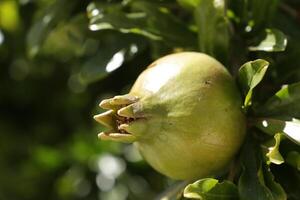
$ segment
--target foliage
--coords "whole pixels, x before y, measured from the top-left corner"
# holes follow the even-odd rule
[[[269,200],[300,199],[300,150],[299,146],[300,124],[300,36],[299,15],[300,3],[295,0],[153,0],[149,1],[143,0],[39,0],[0,0],[0,192],[0,199],[64,199],[152,199],[156,197],[168,199],[182,199],[187,198],[204,199],[256,199]],[[169,53],[179,51],[200,51],[212,55],[224,64],[235,77],[244,99],[244,111],[248,118],[248,136],[239,154],[227,173],[216,177],[208,177],[193,182],[176,183],[156,173],[146,164],[133,146],[97,141],[96,133],[103,128],[94,124],[91,116],[97,112],[98,99],[126,92],[137,76],[151,61]],[[158,196],[163,189],[167,191]]]

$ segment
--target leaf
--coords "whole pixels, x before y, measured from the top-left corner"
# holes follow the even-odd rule
[[[271,171],[269,167],[268,166],[264,166],[263,168],[264,182],[265,184],[270,190],[271,191],[274,198],[274,200],[286,200],[287,198],[286,194],[284,190],[281,185],[274,180],[274,176]]]
[[[256,146],[253,143],[252,138],[247,138],[246,143],[243,147],[241,155],[242,173],[239,179],[238,186],[240,200],[274,200],[272,193],[267,187],[264,183],[263,176],[259,171],[261,167],[261,159],[258,155]]]
[[[185,188],[184,192],[184,196],[185,198],[189,198],[205,200],[212,200],[216,199],[225,200],[238,199],[238,194],[237,187],[232,183],[228,181],[225,181],[221,183],[220,184],[218,180],[211,178],[207,178],[196,181],[192,184],[190,184]]]
[[[112,6],[108,7],[111,9],[105,9],[107,6],[100,4],[91,3],[88,7],[88,12],[90,19],[90,23],[89,27],[91,31],[99,31],[103,30],[112,29],[117,30],[123,33],[132,33],[139,34],[154,40],[161,40],[160,36],[146,29],[143,29],[143,27],[146,23],[146,17],[145,13],[126,13],[122,11],[119,5],[114,7]],[[105,11],[100,12],[103,8]],[[92,14],[96,12],[98,14]]]
[[[206,53],[215,57],[219,60],[226,62],[228,56],[229,42],[230,37],[229,36],[229,26],[228,21],[225,15],[226,11],[225,10],[225,1],[223,0],[218,1],[214,0],[201,0],[194,12],[194,16],[195,20],[198,30],[198,43],[200,51]]]
[[[299,172],[300,170],[300,153],[296,151],[292,151],[287,154],[286,162],[297,169]]]
[[[171,14],[167,8],[163,7],[159,7],[154,3],[143,1],[135,1],[130,4],[132,12],[128,13],[124,12],[121,8],[112,9],[108,9],[102,12],[99,11],[98,14],[90,15],[90,30],[95,31],[99,31],[108,29],[112,29],[117,30],[123,33],[130,33],[139,34],[144,36],[152,40],[158,40],[167,43],[176,47],[185,47],[193,49],[195,48],[196,35],[193,32],[189,30],[187,26],[177,18]],[[96,13],[95,10],[102,10],[94,3],[89,5],[90,10],[89,11],[91,14],[92,12]]]
[[[175,200],[180,199],[180,198],[182,195],[182,193],[185,187],[188,183],[187,181],[182,181],[180,182],[179,182],[175,184],[170,187],[156,198],[154,199],[161,200]]]
[[[251,51],[262,51],[273,52],[277,52],[284,51],[287,45],[287,39],[285,35],[280,31],[276,29],[267,29],[265,30],[266,34],[265,38],[256,46],[250,46],[248,49]]]
[[[57,0],[53,3],[53,4],[45,9],[43,13],[31,27],[27,36],[27,45],[29,56],[33,57],[37,54],[41,47],[44,41],[55,26],[60,22],[66,19],[71,13],[73,9],[79,1]]]
[[[272,97],[262,106],[257,109],[257,113],[262,114],[269,116],[277,116],[275,115],[287,116],[291,117],[300,118],[300,82],[298,82],[293,84],[284,86],[281,90],[280,90]]]
[[[232,1],[228,1],[228,6],[233,12],[238,19],[236,22],[237,22],[241,29],[245,30],[245,32],[252,32],[257,33],[264,29],[270,23],[272,19],[274,14],[276,14],[277,8],[280,1],[278,0],[263,0],[265,1],[253,0],[250,1],[246,0],[230,0]]]
[[[299,200],[300,194],[299,186],[300,184],[300,174],[298,170],[291,167],[287,165],[283,165],[279,168],[273,171],[275,178],[276,176],[276,180],[278,180],[284,189],[288,197],[288,200]]]
[[[264,27],[271,22],[273,15],[275,15],[277,11],[277,7],[278,7],[280,1],[278,0],[271,0],[257,1],[253,0],[255,1],[248,1],[250,5],[248,6],[252,9],[248,12],[250,19],[248,18],[249,22],[253,20],[254,24],[254,29],[259,29],[263,27]]]
[[[120,67],[126,62],[130,60],[140,52],[144,50],[146,44],[144,40],[140,37],[135,35],[130,34],[126,35],[116,32],[114,33],[111,32],[107,35],[102,35],[102,42],[98,49],[96,54],[88,58],[83,64],[83,66],[80,72],[80,78],[83,83],[89,83],[97,81],[105,77],[110,73],[114,71]]]
[[[284,161],[283,157],[282,156],[279,151],[279,148],[280,142],[282,138],[282,134],[281,133],[277,133],[274,135],[274,139],[262,145],[265,150],[266,150],[266,154],[265,155],[267,159],[267,164],[273,163],[278,165],[283,163]]]
[[[147,24],[148,28],[162,37],[167,43],[169,42],[176,46],[182,47],[186,47],[194,49],[196,48],[195,44],[196,40],[196,34],[190,30],[187,26],[185,22],[180,21],[179,18],[175,17],[166,7],[160,7],[147,1],[137,1],[132,4],[133,9],[146,13],[147,20]]]
[[[239,70],[238,81],[245,95],[244,106],[246,108],[251,105],[251,101],[253,90],[262,80],[266,72],[270,62],[260,59],[252,61],[248,62],[241,66]]]
[[[260,118],[262,119],[256,119],[255,124],[255,126],[261,130],[262,131],[271,135],[273,135],[277,133],[281,133],[294,142],[299,145],[300,145],[300,121],[295,119],[292,121],[287,121],[276,119],[264,118]]]

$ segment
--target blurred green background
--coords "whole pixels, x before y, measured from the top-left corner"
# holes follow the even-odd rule
[[[127,91],[139,73],[151,61],[144,39],[138,38],[141,45],[137,44],[131,39],[132,35],[124,36],[117,32],[109,31],[94,34],[88,30],[88,19],[86,13],[87,1],[64,0],[52,1],[48,0],[34,1],[28,1],[0,0],[0,196],[0,200],[77,199],[150,199],[170,183],[167,180],[153,171],[141,158],[139,154],[133,146],[109,142],[101,142],[97,139],[97,135],[103,128],[92,119],[93,115],[101,111],[98,107],[100,99]],[[111,71],[115,71],[108,77],[106,66],[117,51],[122,59],[111,65]],[[93,76],[96,69],[95,76],[86,78],[94,83],[87,84],[79,78],[83,66],[91,73],[86,76]],[[122,57],[125,52],[137,60],[123,62]]]
[[[300,29],[299,16],[300,4],[298,0],[282,1],[254,1],[253,6],[243,7],[246,1],[238,0],[230,0],[230,9],[226,16],[231,21],[234,31],[221,28],[229,21],[222,21],[224,13],[211,10],[204,17],[191,10],[194,1],[181,0],[121,1],[105,0],[99,1],[81,0],[0,0],[0,200],[75,199],[100,199],[111,200],[134,199],[152,199],[174,182],[153,171],[142,159],[134,146],[110,142],[102,142],[97,139],[97,134],[104,128],[93,121],[92,116],[102,111],[98,106],[101,99],[126,93],[140,72],[155,59],[168,53],[185,50],[194,50],[207,52],[222,61],[235,75],[238,68],[243,62],[260,56],[272,62],[271,72],[267,78],[267,85],[256,98],[263,100],[282,85],[300,80]],[[281,29],[287,36],[289,40],[286,54],[267,54],[263,52],[249,52],[245,47],[255,43],[264,29],[270,26]],[[280,11],[275,11],[280,2]]]

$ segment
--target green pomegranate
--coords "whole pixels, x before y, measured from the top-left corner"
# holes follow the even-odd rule
[[[241,99],[233,79],[223,65],[213,58],[205,54],[193,52],[182,52],[163,57],[155,61],[138,77],[129,94],[118,96],[103,100],[99,106],[109,111],[95,116],[95,120],[108,127],[110,131],[100,133],[99,138],[106,140],[111,140],[125,142],[134,142],[147,162],[158,171],[174,179],[191,179],[217,175],[223,173],[241,146],[245,133],[245,117],[241,110]]]

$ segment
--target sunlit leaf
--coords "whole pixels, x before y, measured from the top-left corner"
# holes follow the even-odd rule
[[[300,118],[300,82],[298,82],[293,84],[285,86],[280,90],[272,97],[262,106],[257,109],[257,112],[266,116],[274,116],[278,115],[291,117]]]
[[[185,24],[180,21],[167,10],[169,9],[162,7],[158,7],[156,4],[144,1],[135,1],[130,4],[133,11],[129,13],[124,12],[123,10],[119,8],[107,10],[103,11],[103,8],[97,7],[97,4],[94,3],[90,4],[88,12],[90,13],[90,30],[94,31],[98,31],[102,30],[111,29],[117,30],[123,33],[130,33],[139,34],[144,36],[153,40],[157,40],[168,43],[170,45],[188,47],[192,49],[195,45],[196,38],[194,33],[189,30]],[[95,12],[96,9],[99,12]]]
[[[110,29],[114,29],[119,31],[123,33],[132,33],[139,34],[154,40],[161,40],[162,38],[158,35],[151,31],[147,29],[146,24],[146,14],[141,12],[131,13],[126,13],[122,11],[120,5],[115,5],[114,10],[113,7],[107,7],[110,9],[104,10],[107,6],[100,4],[91,3],[88,7],[88,15],[90,18],[90,23],[89,28],[93,31],[98,31]]]
[[[81,81],[85,83],[90,83],[101,79],[105,77],[110,73],[114,71],[123,65],[127,61],[131,59],[139,52],[143,51],[146,44],[144,40],[138,36],[118,34],[111,34],[107,36],[102,36],[102,41],[96,54],[87,59],[83,64],[82,68],[80,72]]]
[[[257,60],[248,62],[241,66],[239,70],[238,80],[240,85],[245,95],[244,103],[244,107],[247,107],[251,105],[251,101],[253,90],[262,80],[266,72],[269,65],[267,61],[260,59]]]
[[[213,56],[222,61],[226,61],[228,53],[229,43],[229,25],[225,15],[226,11],[225,10],[225,0],[201,0],[199,4],[196,8],[194,12],[194,16],[195,20],[198,30],[198,43],[200,51],[208,54]]]
[[[288,138],[297,144],[300,145],[300,121],[296,119],[295,119],[292,121],[287,121],[276,119],[264,118],[260,118],[262,119],[256,119],[255,126],[257,127],[264,132],[269,134],[273,135],[277,133],[281,133],[285,135]]]
[[[264,39],[256,46],[250,46],[249,49],[251,51],[260,51],[275,52],[284,51],[287,45],[287,39],[285,35],[280,31],[275,29],[266,29],[266,35]]]
[[[274,135],[274,139],[273,139],[269,142],[266,143],[262,145],[266,152],[265,157],[266,155],[267,161],[268,164],[272,163],[277,164],[279,164],[278,165],[283,163],[284,161],[284,160],[282,156],[279,151],[279,148],[280,142],[282,138],[282,134],[281,133],[277,133]]]
[[[110,49],[102,49],[102,51],[99,50],[99,52],[84,63],[80,74],[81,76],[81,80],[86,83],[91,82],[98,80],[99,80],[120,67],[124,63],[126,50],[124,49],[120,49],[119,51],[115,52],[114,50]]]
[[[184,197],[187,198],[206,200],[212,200],[216,199],[225,200],[229,200],[238,199],[238,194],[237,187],[232,183],[228,181],[224,181],[220,183],[217,179],[210,178],[206,178],[197,181],[192,184],[190,184],[185,188],[184,193]]]

